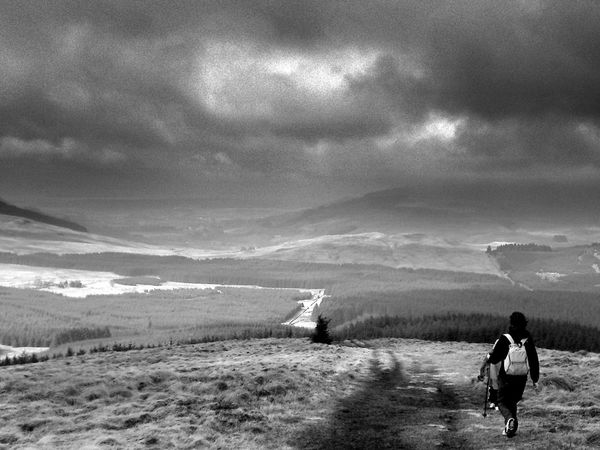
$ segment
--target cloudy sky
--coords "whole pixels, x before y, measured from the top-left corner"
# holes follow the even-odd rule
[[[500,186],[530,180],[556,185],[578,183],[600,185],[600,3],[589,1],[363,1],[262,1],[15,1],[0,2],[0,196],[8,199],[40,196],[201,197],[250,201],[270,195],[296,201],[312,202],[397,186],[438,185],[459,180],[492,180]]]

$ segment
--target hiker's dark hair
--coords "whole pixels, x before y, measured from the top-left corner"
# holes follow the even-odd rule
[[[514,311],[510,316],[510,325],[516,328],[526,328],[528,322],[524,314],[520,312]]]

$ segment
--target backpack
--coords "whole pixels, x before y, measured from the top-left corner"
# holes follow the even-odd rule
[[[529,367],[527,353],[525,347],[526,338],[517,343],[516,344],[511,335],[507,333],[504,335],[509,341],[509,348],[508,353],[503,363],[505,372],[508,375],[528,375],[529,371]]]

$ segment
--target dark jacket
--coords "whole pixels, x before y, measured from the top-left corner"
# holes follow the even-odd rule
[[[533,339],[527,330],[522,328],[516,328],[511,326],[509,329],[509,333],[515,342],[519,342],[524,338],[526,338],[525,347],[527,354],[530,371],[529,375],[534,383],[537,383],[539,379],[539,360]],[[510,343],[507,337],[502,335],[498,340],[488,358],[488,362],[492,364],[498,363],[504,360],[508,353]],[[502,365],[499,376],[506,376],[503,365]]]

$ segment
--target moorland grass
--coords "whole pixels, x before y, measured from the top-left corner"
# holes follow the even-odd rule
[[[347,448],[376,443],[397,448],[569,448],[594,448],[598,441],[597,418],[600,407],[600,393],[596,381],[600,374],[600,356],[591,352],[585,355],[539,349],[542,371],[539,393],[527,388],[520,410],[521,425],[517,437],[509,441],[501,437],[502,417],[493,410],[485,420],[481,415],[483,384],[471,382],[478,372],[479,356],[489,350],[489,345],[396,339],[370,340],[370,349],[348,345],[315,345],[306,339],[232,341],[101,354],[49,361],[42,365],[17,366],[1,368],[0,393],[2,400],[0,444],[6,448],[75,448],[103,446],[122,448],[233,448],[256,449]],[[565,389],[559,379],[573,388]]]

